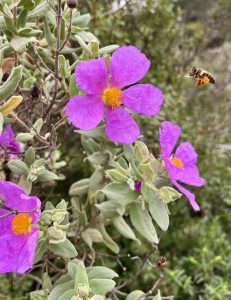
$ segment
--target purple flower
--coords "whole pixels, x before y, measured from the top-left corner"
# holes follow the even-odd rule
[[[20,273],[24,273],[32,267],[36,248],[39,231],[35,224],[37,224],[41,213],[40,209],[41,201],[36,197],[27,195],[24,190],[17,185],[10,182],[0,180],[0,197],[4,205],[0,210],[0,250],[1,254],[0,265],[0,273],[15,272]],[[13,213],[12,210],[17,210],[17,213]],[[12,213],[11,215],[3,217],[3,216]]]
[[[134,185],[134,189],[139,192],[141,192],[142,181],[138,180],[140,181],[137,181]]]
[[[160,135],[160,141],[162,152],[162,156],[166,169],[173,184],[175,186],[188,198],[194,210],[198,211],[200,210],[199,206],[195,200],[195,195],[191,193],[186,189],[179,184],[178,181],[182,183],[187,184],[193,186],[202,186],[206,183],[205,179],[200,177],[199,171],[196,165],[197,161],[197,154],[194,149],[190,142],[184,142],[179,145],[174,154],[172,154],[174,147],[175,147],[181,133],[180,127],[170,122],[165,121],[161,124]]]
[[[15,136],[13,131],[11,127],[11,125],[7,125],[0,136],[0,159],[3,155],[4,157],[5,149],[9,151],[10,152],[21,152],[22,150],[22,149],[19,143],[15,140]],[[16,154],[11,154],[11,153],[7,155],[8,160],[9,159],[17,159],[18,155]]]
[[[77,83],[82,90],[87,94],[83,96],[75,96],[71,98],[66,107],[66,113],[70,120],[74,126],[83,130],[91,130],[98,126],[105,114],[106,118],[105,132],[112,141],[121,143],[130,144],[136,141],[140,134],[140,129],[132,117],[124,107],[134,112],[149,116],[154,116],[158,114],[163,101],[163,95],[161,90],[150,84],[142,84],[132,85],[140,80],[145,76],[150,66],[150,62],[140,50],[133,46],[123,46],[116,50],[111,58],[110,67],[110,81],[108,74],[108,69],[104,58],[94,59],[86,62],[82,62],[77,66],[75,74]],[[124,90],[123,87],[133,85]]]

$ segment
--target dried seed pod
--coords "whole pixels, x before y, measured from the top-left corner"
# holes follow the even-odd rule
[[[166,267],[167,263],[167,261],[166,257],[162,256],[160,256],[157,260],[156,265],[158,266],[156,267],[162,268]]]
[[[77,0],[67,0],[67,6],[71,9],[73,9],[77,7]]]

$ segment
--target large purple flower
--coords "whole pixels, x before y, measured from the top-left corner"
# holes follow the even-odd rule
[[[196,165],[197,161],[197,154],[194,149],[190,142],[184,142],[180,144],[176,150],[174,156],[172,153],[175,146],[181,134],[181,130],[179,126],[174,124],[170,122],[165,121],[161,124],[160,135],[160,141],[162,152],[162,158],[172,183],[188,198],[194,210],[198,211],[200,210],[199,206],[195,200],[195,195],[190,192],[179,184],[178,181],[182,183],[187,184],[193,186],[202,186],[206,183],[204,178],[200,178],[199,171]]]
[[[146,74],[150,66],[150,62],[140,50],[133,46],[124,46],[117,49],[111,57],[110,66],[110,76],[109,76],[106,62],[104,58],[93,59],[86,62],[82,62],[77,66],[75,74],[77,83],[82,90],[87,94],[83,96],[75,96],[71,98],[67,105],[66,110],[67,115],[74,126],[83,130],[91,130],[98,126],[106,113],[106,120],[105,131],[107,135],[112,141],[121,143],[130,144],[136,141],[140,134],[140,129],[132,117],[124,107],[134,112],[149,116],[154,116],[158,114],[163,101],[163,95],[160,89],[150,84],[140,84],[132,85],[142,79]],[[123,87],[133,85],[124,90]]]
[[[17,154],[13,154],[12,153],[17,152],[21,152],[22,150],[22,149],[19,143],[15,140],[15,136],[13,131],[11,127],[11,125],[7,125],[0,136],[0,159],[3,155],[4,157],[5,150],[7,150],[10,152],[7,156],[8,159],[15,159],[19,156]]]
[[[40,209],[41,201],[36,197],[27,195],[24,190],[17,185],[10,182],[0,180],[0,197],[3,204],[2,208],[0,208],[0,250],[1,254],[0,265],[0,273],[15,272],[20,273],[24,273],[32,267],[36,248],[39,231],[35,224],[37,224],[41,213]]]

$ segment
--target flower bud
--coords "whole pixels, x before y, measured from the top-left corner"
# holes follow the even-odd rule
[[[53,217],[52,218],[53,222],[61,223],[64,219],[66,215],[68,212],[62,209],[55,209],[53,213]]]
[[[78,292],[80,296],[81,297],[85,298],[89,296],[90,290],[88,286],[84,285],[83,285],[78,288]]]
[[[71,9],[73,9],[77,7],[77,0],[67,0],[67,6]]]
[[[161,200],[165,203],[170,203],[168,202],[174,201],[182,196],[181,195],[181,194],[173,188],[171,187],[167,187],[166,186],[162,187],[159,191]]]
[[[60,229],[58,229],[54,226],[53,226],[49,228],[48,229],[48,233],[47,231],[49,241],[52,243],[54,243],[58,241],[60,242],[61,241],[65,240],[66,236],[66,233]]]
[[[138,140],[135,144],[134,150],[135,156],[138,162],[141,163],[149,157],[149,152],[148,148],[143,142],[139,141]]]
[[[50,210],[45,210],[42,214],[40,220],[46,224],[46,225],[50,225],[52,222],[52,211]]]

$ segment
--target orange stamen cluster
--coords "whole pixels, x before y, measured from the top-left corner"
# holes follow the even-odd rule
[[[178,158],[174,157],[170,159],[172,164],[177,167],[181,169],[185,168],[184,167],[182,160]]]
[[[122,95],[122,91],[119,89],[115,87],[111,88],[108,88],[104,90],[103,97],[103,101],[105,105],[109,106],[113,109],[114,109],[120,106],[121,104]]]
[[[13,218],[12,223],[12,230],[15,235],[23,235],[31,232],[32,228],[31,226],[32,218],[27,215],[26,213],[19,213]]]

